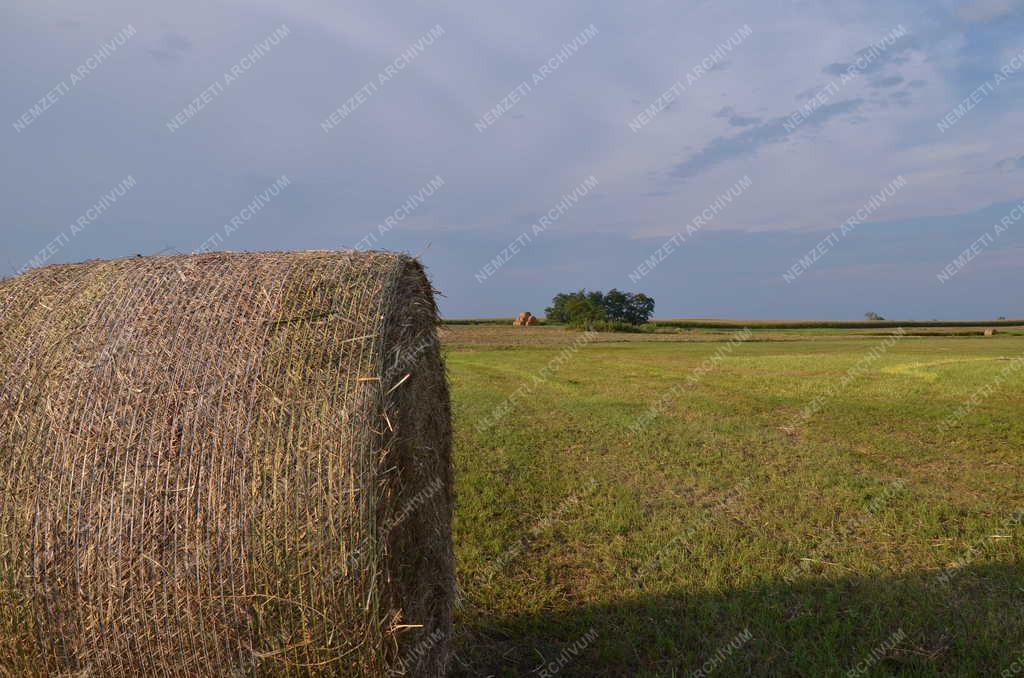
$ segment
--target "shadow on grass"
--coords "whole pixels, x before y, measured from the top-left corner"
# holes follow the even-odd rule
[[[454,676],[704,676],[769,675],[774,676],[891,675],[914,676],[999,676],[1016,661],[1024,662],[1024,564],[964,566],[943,583],[934,571],[892,578],[804,579],[793,583],[773,582],[747,589],[712,592],[676,592],[636,597],[619,602],[500,618],[464,608],[457,623]]]

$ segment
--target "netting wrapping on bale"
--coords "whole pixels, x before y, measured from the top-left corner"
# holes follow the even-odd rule
[[[437,311],[430,283],[417,260],[393,253],[320,251],[295,253],[221,253],[98,261],[36,269],[0,284],[0,676],[142,676],[443,675],[448,662],[454,594],[450,404],[436,331]]]

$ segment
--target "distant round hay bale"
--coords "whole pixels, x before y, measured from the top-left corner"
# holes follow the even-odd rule
[[[513,321],[513,326],[524,326],[532,324],[531,319],[535,322],[535,317],[529,311],[525,311],[519,313]]]
[[[454,594],[450,409],[447,383],[437,340],[434,294],[418,261],[395,253],[326,252],[214,254],[98,261],[37,269],[0,284],[0,676],[142,676],[443,675],[448,664]]]

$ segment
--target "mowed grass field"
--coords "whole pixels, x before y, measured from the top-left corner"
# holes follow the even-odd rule
[[[689,335],[681,341],[631,341],[632,335],[570,347],[584,335],[560,330],[559,342],[541,328],[507,329],[506,342],[445,330],[455,418],[456,519],[454,533],[460,594],[455,675],[489,676],[1009,675],[1024,659],[1024,337],[1005,332],[994,337],[850,336],[777,336],[755,332],[740,343],[736,334]]]

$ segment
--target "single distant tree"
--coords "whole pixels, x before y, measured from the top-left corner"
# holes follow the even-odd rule
[[[604,295],[603,306],[607,320],[616,321],[628,322],[627,319],[629,313],[630,295],[613,288],[608,293]]]
[[[870,321],[881,321],[886,319],[878,314],[872,311],[868,311],[870,312],[865,313],[865,318]]]
[[[630,294],[626,322],[633,324],[642,324],[648,322],[653,314],[655,303],[654,299],[642,293]]]

